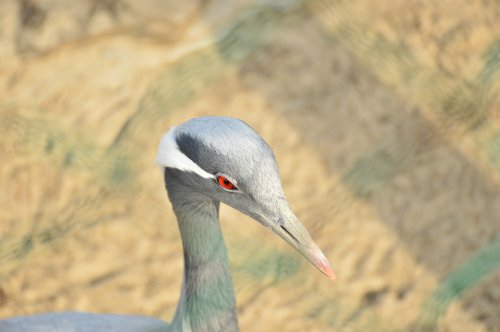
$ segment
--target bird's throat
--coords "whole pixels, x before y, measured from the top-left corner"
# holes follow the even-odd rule
[[[172,196],[171,192],[180,193],[178,189],[172,190],[166,186],[177,218],[184,251],[184,266],[183,285],[180,299],[172,325],[173,331],[238,331],[238,326],[236,312],[236,305],[231,274],[227,252],[221,231],[218,217],[219,203],[213,201],[205,196],[194,193],[189,193],[189,199],[185,199],[186,195],[180,197]]]

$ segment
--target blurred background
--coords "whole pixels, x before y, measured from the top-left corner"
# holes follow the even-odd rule
[[[166,129],[195,116],[214,114],[241,118],[256,129],[275,150],[286,194],[293,209],[331,261],[339,279],[333,284],[278,238],[253,221],[223,206],[221,221],[231,258],[241,331],[500,331],[500,50],[500,3],[495,0],[332,1],[210,0],[0,0],[0,318],[51,311],[74,310],[152,315],[170,321],[179,296],[182,271],[182,249],[175,219],[165,193],[161,172],[154,162],[157,144]]]

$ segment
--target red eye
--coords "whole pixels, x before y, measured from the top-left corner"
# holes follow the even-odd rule
[[[217,176],[217,181],[220,187],[227,190],[237,190],[237,187],[229,180],[226,177],[222,176]]]

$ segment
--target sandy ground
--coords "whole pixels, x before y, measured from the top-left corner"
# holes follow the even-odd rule
[[[233,268],[241,330],[250,331],[500,331],[500,190],[500,79],[500,5],[494,1],[397,1],[385,4],[366,1],[235,1],[99,1],[3,0],[0,7],[0,317],[64,310],[145,314],[170,320],[178,298],[182,271],[181,246],[174,217],[165,194],[159,169],[154,164],[155,150],[163,131],[194,116],[215,114],[239,117],[259,131],[275,150],[285,191],[293,209],[331,260],[339,278],[334,285],[261,225],[223,206],[222,223]]]

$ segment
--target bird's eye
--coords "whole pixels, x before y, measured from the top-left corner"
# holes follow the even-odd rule
[[[230,181],[230,180],[225,177],[221,175],[220,175],[216,178],[219,186],[224,189],[227,190],[231,191],[239,189]]]

